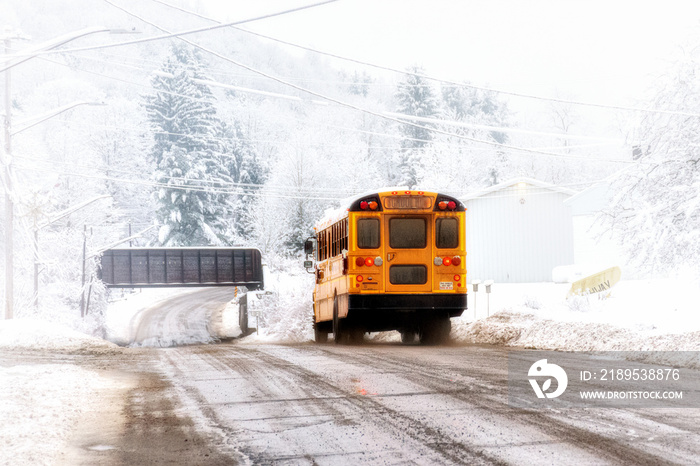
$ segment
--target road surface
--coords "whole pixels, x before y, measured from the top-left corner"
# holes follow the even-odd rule
[[[632,464],[636,465],[693,464],[700,462],[700,409],[613,409],[607,408],[523,409],[510,406],[507,397],[507,349],[499,347],[469,346],[431,347],[390,343],[369,343],[358,346],[341,346],[333,344],[253,344],[241,340],[218,344],[130,349],[117,361],[100,357],[88,363],[128,382],[110,396],[111,404],[95,400],[94,413],[81,423],[72,442],[76,448],[65,464],[272,464],[347,465],[524,464]],[[186,316],[187,300],[199,315],[205,291],[160,306],[142,321],[157,327],[162,312]],[[100,450],[87,446],[108,445]]]

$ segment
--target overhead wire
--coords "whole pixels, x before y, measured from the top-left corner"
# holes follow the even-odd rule
[[[246,189],[269,190],[273,192],[282,192],[287,193],[292,190],[299,192],[312,192],[353,193],[356,191],[333,188],[320,188],[316,187],[310,188],[287,185],[261,184],[234,182],[211,180],[201,180],[182,177],[169,176],[164,174],[158,174],[159,178],[175,181],[177,186],[201,188],[207,185],[216,185],[219,187],[227,187]],[[15,155],[15,158],[29,162],[38,162],[64,166],[88,170],[97,170],[141,177],[143,173],[118,168],[110,166],[103,166],[81,163],[62,162],[55,160],[37,160],[33,158],[19,155]],[[193,184],[184,184],[182,183],[195,183]]]
[[[369,131],[352,128],[336,126],[325,123],[325,126],[343,130],[368,134],[374,136],[386,137],[399,140],[405,140],[415,142],[426,143],[433,142],[430,140],[403,136],[395,134],[381,133],[374,131]],[[101,73],[88,70],[70,65],[45,57],[38,58],[63,66],[69,67],[87,73],[115,80],[121,82],[151,89],[151,86],[126,80]],[[253,142],[262,142],[272,144],[288,145],[288,141],[272,141],[252,140],[244,138],[212,138],[218,140],[245,140]],[[207,101],[204,99],[198,98],[191,96],[164,90],[157,91],[166,94],[190,99],[194,101]],[[182,136],[185,134],[159,131],[153,131],[151,133],[178,136]],[[563,135],[552,133],[548,136],[558,137],[564,139],[571,137],[575,140],[576,136]],[[458,144],[441,142],[440,146],[454,146],[464,150],[464,147]],[[368,146],[367,149],[396,149],[396,147],[386,146],[382,147],[372,146]],[[508,127],[489,127],[490,131],[508,130],[512,128]],[[320,144],[316,145],[308,145],[314,147],[341,147]],[[402,151],[423,150],[419,148],[401,148]],[[519,132],[526,132],[530,133],[530,130],[523,130],[513,129]],[[563,147],[554,147],[565,149],[574,147],[576,146],[565,146]],[[595,159],[593,160],[614,161],[614,159]],[[536,131],[532,131],[531,134],[543,134],[540,132]],[[131,130],[131,128],[119,127],[119,129]],[[142,128],[135,128],[134,131],[142,131]],[[100,126],[93,124],[85,124],[89,126]],[[450,122],[445,120],[435,120],[442,122]],[[290,117],[281,117],[285,119],[290,119]],[[462,124],[462,122],[453,122],[457,124]],[[482,127],[484,125],[473,125]],[[583,138],[590,138],[587,135]],[[536,150],[543,150],[539,148]]]
[[[326,0],[319,2],[255,17],[227,23],[222,23],[212,26],[183,31],[145,38],[99,45],[64,49],[54,49],[39,51],[33,51],[30,57],[45,55],[71,53],[92,50],[97,50],[116,47],[139,44],[173,38],[181,38],[182,36],[211,31],[239,24],[243,24],[297,12],[336,2],[340,0]],[[16,58],[23,58],[28,55],[21,52],[11,56],[5,56],[6,61],[10,61]],[[5,69],[0,69],[0,72],[5,71]]]
[[[143,180],[137,180],[90,174],[61,171],[43,167],[16,165],[17,169],[29,171],[37,171],[57,174],[64,176],[73,176],[83,178],[128,183],[145,186],[179,190],[190,192],[202,192],[212,194],[235,195],[243,196],[266,197],[303,200],[325,200],[336,201],[344,198],[344,196],[334,197],[317,197],[298,195],[285,195],[274,193],[268,193],[264,191],[256,192],[248,192],[237,190],[213,189],[209,187],[206,188],[155,182]]]
[[[532,149],[500,144],[468,137],[454,133],[443,131],[441,133],[447,135],[482,143],[489,144],[496,147],[500,150],[508,149],[509,152],[518,151],[532,152],[544,155],[555,156],[569,158],[576,158],[586,160],[599,160],[608,162],[623,163],[635,163],[628,160],[604,159],[592,158],[584,156],[547,152],[540,149]],[[535,134],[543,134],[540,132],[507,127],[489,127],[488,130],[505,132],[508,131],[523,132]],[[114,79],[125,83],[137,85],[144,87],[151,87],[141,84],[132,82],[119,78],[88,70],[81,69],[84,72],[105,77],[110,79]],[[562,139],[591,138],[590,136],[564,135],[549,133],[548,136],[558,137]],[[418,142],[430,142],[429,140],[412,138],[408,138],[396,135],[382,134],[385,136],[397,139],[410,140]],[[435,123],[453,124],[461,126],[470,126],[463,122],[453,122],[449,120],[435,120]],[[160,90],[157,92],[198,100],[203,100],[192,97],[171,92],[171,91]],[[63,66],[71,67],[72,66],[44,57],[38,57]],[[409,115],[402,116],[400,117],[419,119],[420,121],[421,117],[413,117]],[[433,130],[432,128],[419,125],[413,125],[424,129]],[[477,126],[482,129],[484,125],[470,125]],[[347,130],[358,131],[354,129],[346,128]],[[372,114],[382,117],[382,115],[374,113]],[[382,135],[381,133],[372,133],[375,135]],[[405,124],[405,121],[395,120]],[[144,69],[136,67],[130,66],[131,68]],[[394,114],[398,117],[401,114]]]
[[[593,160],[589,157],[567,154],[560,154],[523,148],[479,139],[430,127],[408,122],[346,102],[294,84],[272,75],[232,59],[183,37],[177,38],[198,49],[208,53],[216,57],[290,87],[341,106],[348,108],[389,121],[400,124],[414,127],[431,132],[498,148],[535,154],[573,159]],[[110,0],[103,1],[157,29],[169,34],[167,30],[148,20],[116,4]],[[634,164],[634,161],[608,159],[607,162]]]
[[[242,28],[231,25],[229,27],[245,33],[311,52],[373,68],[400,74],[414,76],[437,82],[488,92],[523,98],[559,103],[615,110],[651,113],[657,113],[696,117],[700,117],[697,113],[658,109],[653,109],[588,102],[540,96],[503,90],[454,81],[426,74],[402,70],[336,54],[305,46]],[[217,20],[168,3],[162,0],[150,0],[152,1],[181,11],[221,25],[224,24]]]

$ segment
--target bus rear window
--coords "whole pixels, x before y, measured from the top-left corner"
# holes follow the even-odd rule
[[[380,247],[380,223],[378,219],[370,218],[365,219],[359,219],[357,222],[357,247],[363,249],[375,249]]]
[[[423,265],[396,265],[390,267],[390,280],[391,284],[423,284],[427,283],[427,267]]]
[[[457,218],[438,218],[436,221],[436,248],[446,248],[453,249],[459,247],[459,224]]]
[[[427,244],[426,237],[426,220],[423,218],[391,218],[389,225],[390,247],[400,249],[425,248]]]

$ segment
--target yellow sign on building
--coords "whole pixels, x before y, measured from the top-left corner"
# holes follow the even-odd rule
[[[608,290],[620,280],[621,276],[621,270],[619,267],[615,266],[584,278],[572,283],[572,285],[567,297],[576,295],[581,296],[591,294],[604,292]]]

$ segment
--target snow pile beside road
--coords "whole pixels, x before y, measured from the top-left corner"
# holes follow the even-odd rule
[[[299,262],[293,259],[289,260],[277,259],[276,262],[282,262],[283,267],[279,269],[270,271],[270,276],[266,277],[265,290],[272,293],[273,299],[264,301],[267,307],[263,310],[258,331],[245,339],[251,342],[270,342],[291,343],[313,341],[313,330],[312,326],[313,316],[312,297],[314,286],[313,277],[304,271],[291,273],[290,270],[299,269]],[[255,328],[257,321],[255,317],[249,315],[248,324],[250,328]]]
[[[227,339],[240,337],[242,333],[239,323],[239,305],[237,301],[230,301],[221,312],[215,313],[212,316],[212,322],[213,336],[214,336],[220,339]]]
[[[10,320],[0,321],[0,348],[60,352],[83,352],[98,353],[118,351],[118,346],[99,338],[90,336],[62,325],[33,318],[23,318]]]
[[[477,299],[481,300],[477,314],[480,318],[474,321],[473,310],[467,310],[461,318],[453,320],[452,338],[458,343],[496,344],[548,350],[579,351],[700,351],[700,318],[696,303],[700,302],[700,290],[695,284],[656,280],[624,281],[614,288],[606,300],[594,295],[566,299],[567,285],[539,284],[503,284],[494,288],[490,308],[492,316],[484,315],[484,294],[480,293]]]
[[[97,390],[105,384],[99,376],[92,372],[73,365],[20,365],[11,367],[0,367],[0,458],[0,464],[32,465],[57,464],[60,453],[66,450],[70,434],[85,408],[85,399],[97,396]]]

